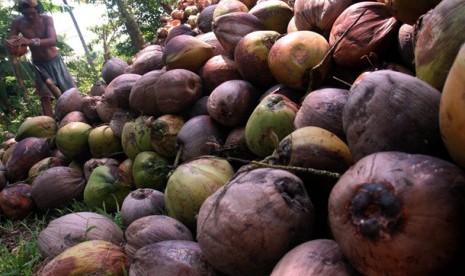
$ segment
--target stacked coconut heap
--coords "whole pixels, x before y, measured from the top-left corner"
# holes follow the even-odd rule
[[[365,274],[435,275],[459,270],[465,239],[465,146],[464,124],[465,60],[464,0],[399,1],[298,0],[294,3],[281,1],[224,0],[219,2],[181,1],[167,18],[155,42],[137,53],[130,64],[113,57],[102,68],[103,82],[87,93],[72,89],[64,92],[56,104],[56,118],[39,116],[26,119],[17,133],[4,147],[2,158],[0,205],[3,215],[11,219],[22,218],[33,212],[65,207],[77,200],[86,203],[89,212],[72,213],[52,220],[39,236],[39,251],[48,261],[41,275],[71,274],[188,275],[332,275]],[[112,213],[121,210],[124,228],[96,212],[100,208]]]

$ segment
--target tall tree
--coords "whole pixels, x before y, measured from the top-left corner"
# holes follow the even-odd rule
[[[79,37],[85,53],[87,60],[87,61],[93,72],[97,72],[96,71],[95,65],[93,62],[92,58],[88,49],[86,43],[82,34],[78,23],[73,13],[72,9],[68,4],[67,0],[63,0],[63,2],[68,12],[69,13]],[[96,73],[94,75],[94,81],[97,81],[99,77]]]
[[[130,56],[135,54],[145,42],[151,42],[156,35],[156,31],[160,25],[160,19],[164,13],[161,3],[169,3],[174,0],[154,0],[150,1],[142,0],[110,0],[106,1],[103,1],[107,8],[107,14],[110,21],[118,23],[121,28],[120,34],[128,34],[130,39],[122,40],[114,45],[117,49],[117,52],[126,56]],[[140,41],[136,44],[133,40],[133,37]],[[143,39],[141,41],[139,35],[140,33]],[[95,0],[93,2],[99,2]]]
[[[132,43],[136,49],[136,51],[138,51],[142,49],[145,43],[142,33],[134,17],[134,16],[125,0],[115,0],[116,3],[129,35],[132,42]]]

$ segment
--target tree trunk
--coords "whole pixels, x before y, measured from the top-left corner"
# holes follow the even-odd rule
[[[70,15],[74,25],[79,37],[85,53],[88,63],[94,73],[96,72],[95,66],[94,64],[91,56],[86,45],[84,38],[80,30],[80,28],[71,9],[69,7],[68,11]],[[96,74],[94,74],[94,80],[95,82],[98,81],[98,75]],[[67,0],[63,0],[63,2],[67,7],[68,5],[68,4]]]
[[[136,49],[138,51],[142,49],[144,45],[145,42],[140,29],[135,19],[133,14],[130,10],[130,9],[125,0],[116,0],[117,5],[120,13],[122,17],[128,32],[133,45]]]

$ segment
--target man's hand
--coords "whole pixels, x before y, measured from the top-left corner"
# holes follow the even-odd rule
[[[28,52],[27,48],[28,42],[30,43],[29,39],[24,38],[24,37],[17,36],[13,36],[9,39],[5,39],[4,41],[4,45],[6,46],[9,53],[14,56],[19,56],[23,55]]]
[[[28,46],[32,44],[32,40],[30,39],[25,38],[21,36],[13,36],[12,38],[8,39],[6,39],[4,44],[9,48],[13,48],[21,46]]]

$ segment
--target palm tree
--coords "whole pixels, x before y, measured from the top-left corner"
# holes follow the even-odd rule
[[[129,35],[133,45],[136,49],[137,51],[141,50],[144,46],[145,42],[141,31],[139,27],[139,26],[135,20],[134,16],[125,0],[115,0],[116,3]]]
[[[94,63],[86,44],[86,43],[82,34],[80,30],[80,28],[74,15],[71,8],[68,4],[67,0],[62,0],[65,5],[67,10],[70,15],[83,47],[87,60],[88,63],[94,73],[97,72],[96,71]],[[98,75],[94,74],[94,81],[98,81]]]

